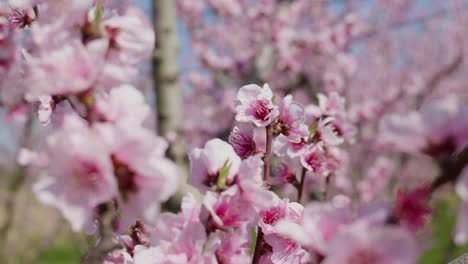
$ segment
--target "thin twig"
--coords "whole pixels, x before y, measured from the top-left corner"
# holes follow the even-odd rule
[[[252,263],[255,264],[259,263],[260,258],[262,254],[263,249],[262,251],[263,237],[264,235],[260,227],[258,227],[257,230],[257,238],[256,243],[255,250],[253,258]]]
[[[270,170],[271,156],[271,152],[273,136],[272,129],[272,125],[268,125],[266,128],[266,149],[265,154],[263,159],[264,163],[264,173],[263,178],[266,185],[269,186],[270,176]]]
[[[301,172],[301,176],[299,184],[297,186],[297,193],[298,191],[297,202],[300,203],[301,203],[303,194],[304,185],[306,172],[307,172],[306,168],[303,167]]]
[[[115,222],[118,217],[118,212],[113,202],[109,202],[100,206],[99,210],[98,223],[98,234],[99,236],[96,245],[91,247],[83,258],[81,262],[83,264],[101,264],[104,260],[107,255],[112,251],[121,247],[114,241],[115,227]]]
[[[265,153],[263,158],[264,164],[263,178],[265,186],[269,187],[271,160],[271,152],[273,136],[273,129],[272,131],[273,126],[271,124],[266,127],[266,146]],[[257,227],[257,236],[255,249],[252,261],[253,264],[259,263],[260,258],[263,254],[263,233],[260,227]]]

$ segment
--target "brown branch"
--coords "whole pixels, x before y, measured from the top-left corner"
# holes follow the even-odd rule
[[[440,83],[444,79],[448,77],[458,69],[462,63],[464,58],[463,53],[462,45],[460,45],[460,51],[458,55],[449,63],[443,67],[432,76],[428,81],[426,85],[427,89],[416,98],[416,104],[417,108],[420,108],[426,97],[436,90]]]
[[[115,224],[118,217],[118,212],[114,202],[109,202],[98,207],[98,234],[97,243],[93,246],[88,249],[88,251],[81,261],[82,264],[101,264],[109,253],[121,247],[114,240],[115,228]]]
[[[303,167],[301,172],[301,176],[299,184],[296,187],[298,193],[297,198],[297,202],[300,203],[301,203],[303,195],[304,184],[305,180],[305,176],[307,171],[306,168]]]
[[[252,261],[253,264],[255,264],[259,263],[260,258],[263,254],[262,255],[263,251],[264,238],[263,240],[264,235],[260,227],[258,227],[257,230],[258,230],[256,244],[254,254]]]
[[[264,164],[263,178],[265,186],[269,187],[271,160],[271,152],[273,136],[273,125],[271,124],[266,127],[266,148],[265,153],[263,158]],[[259,263],[260,258],[264,252],[264,244],[263,233],[260,227],[257,227],[257,236],[255,249],[252,261],[253,264]]]
[[[263,179],[266,185],[269,186],[271,161],[271,150],[272,146],[273,134],[272,130],[273,126],[271,124],[266,127],[266,149],[265,154],[263,158],[264,164],[264,172]]]
[[[449,182],[455,182],[458,178],[462,171],[468,163],[468,146],[466,146],[459,154],[452,158],[445,159],[440,162],[441,173],[431,185],[431,189],[434,191],[445,184]]]

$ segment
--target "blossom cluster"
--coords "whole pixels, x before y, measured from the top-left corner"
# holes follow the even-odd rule
[[[170,142],[155,133],[148,120],[152,118],[151,107],[136,85],[140,65],[153,55],[155,37],[153,29],[141,12],[124,1],[86,0],[10,0],[0,2],[0,104],[13,119],[33,113],[44,128],[37,144],[23,146],[18,155],[18,162],[28,168],[28,177],[38,200],[59,210],[73,230],[101,236],[104,215],[116,211],[110,227],[115,246],[102,251],[105,264],[207,263],[342,264],[388,263],[414,264],[425,249],[420,241],[432,215],[430,199],[441,186],[453,184],[456,195],[462,202],[453,238],[457,245],[468,243],[468,108],[463,99],[453,94],[443,94],[436,99],[426,100],[409,111],[407,105],[389,113],[382,110],[403,98],[400,92],[387,96],[382,105],[370,100],[360,103],[358,92],[345,91],[345,80],[357,71],[354,58],[346,51],[352,38],[357,36],[363,26],[353,14],[346,15],[331,27],[318,25],[308,21],[310,10],[322,15],[320,1],[274,1],[178,0],[178,7],[192,32],[194,50],[204,66],[218,72],[219,81],[195,75],[189,79],[194,88],[186,100],[184,128],[186,132],[201,129],[211,136],[225,129],[224,137],[209,138],[195,134],[186,150],[189,163],[188,183],[197,190],[184,195],[178,213],[161,212],[161,205],[179,190],[179,168],[166,155]],[[396,170],[395,159],[403,163],[412,158],[419,158],[440,169],[437,175],[418,173],[422,179],[407,185],[405,173]],[[206,23],[203,10],[207,5],[214,14],[225,18],[221,24]],[[220,82],[231,88],[205,96]],[[253,80],[258,83],[268,79],[272,86],[251,84],[238,87]],[[317,35],[307,30],[309,24],[314,24]],[[373,155],[382,153],[365,161],[365,154]],[[306,100],[303,91],[314,95]],[[262,54],[275,61],[263,61]],[[312,67],[307,66],[310,61],[319,61]],[[327,22],[334,19],[328,17],[319,17]],[[97,245],[107,238],[98,237]],[[238,30],[251,24],[250,30]],[[219,121],[217,127],[210,118]],[[351,170],[352,166],[366,169]]]
[[[333,263],[416,263],[424,248],[418,244],[418,232],[424,228],[431,212],[428,204],[431,193],[438,187],[423,185],[419,188],[408,192],[400,191],[394,200],[363,202],[332,188],[333,176],[340,165],[341,146],[353,140],[354,130],[344,110],[344,101],[338,94],[318,95],[317,103],[303,106],[288,95],[281,99],[277,98],[267,84],[262,87],[253,84],[241,87],[237,94],[236,107],[236,119],[239,123],[232,130],[227,142],[217,139],[210,140],[201,148],[195,148],[190,153],[190,171],[189,182],[202,193],[201,199],[189,193],[184,197],[179,214],[165,213],[154,223],[142,225],[139,221],[129,229],[129,233],[120,237],[126,247],[110,253],[107,263]],[[297,190],[294,198],[282,197],[282,193],[271,189],[272,185],[279,187],[290,185]],[[462,214],[455,240],[459,243],[465,242],[464,216]],[[393,130],[385,129],[386,133],[401,137],[409,135],[397,133],[405,127],[396,123]],[[457,190],[463,200],[466,196],[464,182],[465,177],[461,174]],[[430,130],[439,131],[440,127],[426,122],[427,135],[435,135]],[[323,179],[321,186],[304,184],[306,179]],[[458,115],[465,111],[463,106],[459,106],[451,115]],[[441,103],[437,101],[427,107],[432,109]],[[439,114],[440,119],[447,120],[443,114]],[[270,168],[275,172],[270,179]]]
[[[21,150],[18,157],[20,164],[30,165],[32,188],[40,202],[56,207],[70,223],[73,230],[91,232],[96,229],[96,220],[102,212],[102,206],[110,203],[121,213],[115,228],[124,230],[138,219],[145,221],[154,221],[160,210],[160,204],[168,199],[178,188],[179,168],[164,155],[168,145],[165,139],[156,135],[146,121],[151,115],[151,108],[145,101],[145,96],[132,85],[138,73],[138,65],[151,57],[154,44],[154,31],[142,13],[134,7],[120,9],[109,1],[52,1],[9,1],[0,5],[1,34],[0,93],[2,105],[9,108],[12,119],[30,110],[37,113],[37,118],[45,127],[46,132],[39,144]]]

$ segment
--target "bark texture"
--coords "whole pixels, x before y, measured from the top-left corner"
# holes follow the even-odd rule
[[[179,72],[178,65],[178,51],[177,20],[176,1],[170,0],[153,0],[153,22],[156,34],[155,53],[153,59],[153,70],[156,100],[157,120],[158,129],[160,135],[165,136],[175,133],[177,137],[168,152],[169,157],[176,161],[181,166],[185,166],[185,155],[182,142],[179,135],[181,131],[182,109],[181,102],[182,98],[178,81],[178,76]]]

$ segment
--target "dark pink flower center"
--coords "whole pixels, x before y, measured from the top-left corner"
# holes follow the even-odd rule
[[[34,18],[29,15],[26,11],[21,11],[17,9],[12,9],[12,10],[8,15],[8,20],[9,26],[11,29],[18,28],[25,28],[25,27],[30,25],[34,20]]]
[[[230,135],[228,140],[229,142],[233,147],[237,155],[243,159],[247,158],[253,154],[257,151],[257,148],[252,136],[241,132],[239,129],[234,129]]]
[[[287,183],[291,183],[294,184],[297,180],[296,181],[296,176],[294,172],[290,170],[287,164],[281,163],[280,167],[279,168],[279,175],[283,182]]]
[[[127,165],[122,162],[120,162],[113,154],[112,159],[114,168],[114,172],[116,176],[119,190],[125,200],[127,200],[130,193],[137,192],[139,188],[138,187],[136,180],[137,174]]]
[[[268,119],[269,114],[270,114],[272,109],[270,108],[269,107],[269,101],[267,100],[256,100],[251,106],[252,113],[254,118],[258,120],[265,121]]]
[[[216,206],[215,211],[216,215],[222,220],[224,225],[234,227],[238,226],[240,219],[241,221],[241,216],[242,212],[236,210],[236,208],[229,204],[225,202],[222,202],[222,203]]]
[[[414,190],[408,193],[398,192],[395,211],[396,217],[398,217],[398,220],[402,220],[409,225],[410,228],[415,231],[423,227],[427,220],[431,212],[429,205],[429,197],[431,194],[431,189],[428,187],[423,187]]]
[[[285,216],[285,214],[283,210],[280,209],[282,208],[276,207],[272,207],[260,213],[262,221],[266,224],[271,225],[277,222],[277,221]]]
[[[314,172],[319,171],[322,167],[324,162],[325,162],[322,155],[319,154],[321,153],[316,152],[312,152],[305,157],[305,161],[311,168]]]
[[[86,188],[90,190],[95,190],[98,188],[102,172],[98,165],[94,161],[86,160],[79,160],[76,168],[74,171],[74,176],[76,181],[79,186]]]

